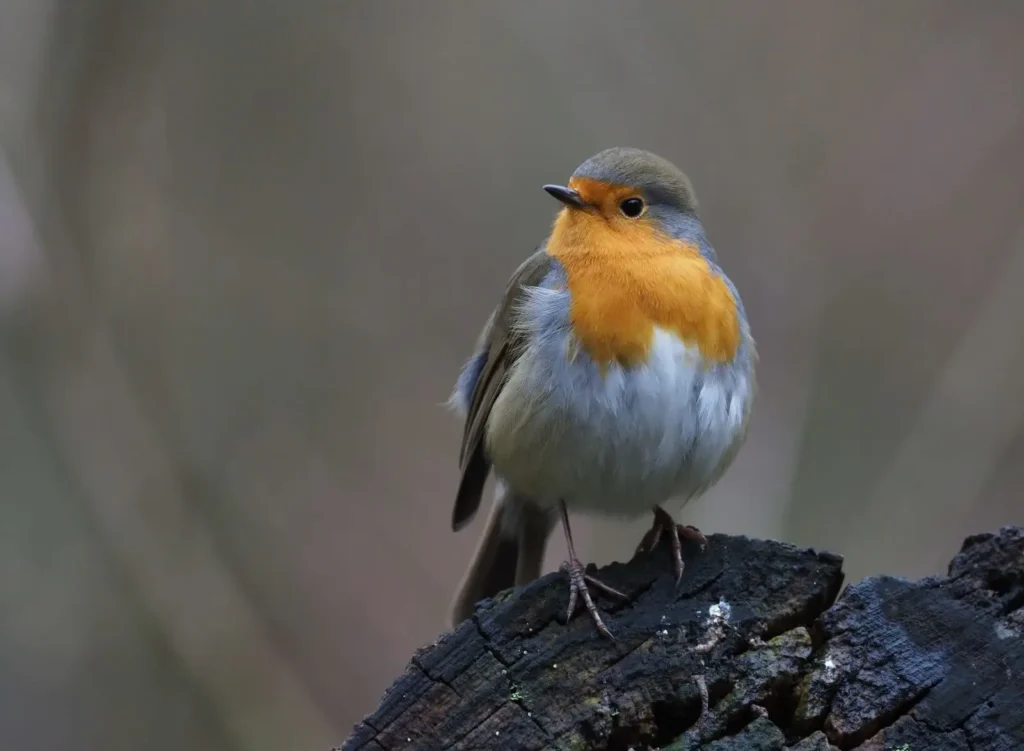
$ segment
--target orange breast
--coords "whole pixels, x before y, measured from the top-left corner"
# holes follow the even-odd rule
[[[647,361],[656,327],[672,332],[690,345],[696,345],[704,358],[712,362],[726,362],[734,358],[741,336],[735,301],[727,285],[710,267],[694,245],[675,240],[661,233],[647,220],[612,222],[602,217],[565,209],[560,214],[548,243],[548,252],[563,265],[572,299],[570,315],[574,332],[585,352],[602,367],[616,361],[626,367]]]

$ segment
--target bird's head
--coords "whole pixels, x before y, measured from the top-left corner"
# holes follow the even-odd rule
[[[599,231],[611,230],[640,240],[647,234],[677,236],[677,227],[697,221],[697,199],[691,184],[685,174],[669,161],[650,152],[634,148],[616,147],[602,151],[583,162],[574,172],[566,185],[545,185],[544,189],[564,205],[558,219],[560,223],[580,229]]]

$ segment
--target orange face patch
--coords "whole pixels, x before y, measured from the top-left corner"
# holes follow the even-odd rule
[[[586,202],[595,206],[602,215],[608,218],[621,217],[618,206],[624,199],[632,197],[640,197],[640,192],[633,188],[626,186],[613,185],[588,178],[577,178],[573,177],[569,182],[567,187],[576,190]]]
[[[656,326],[674,333],[684,341],[696,345],[704,357],[713,362],[727,362],[735,356],[740,336],[736,303],[724,281],[710,267],[694,245],[669,237],[648,217],[631,218],[623,216],[617,207],[622,200],[639,194],[634,189],[583,179],[573,179],[569,184],[598,210],[592,212],[568,207],[559,212],[546,251],[563,265],[572,299],[570,315],[575,334],[586,353],[601,366],[616,362],[629,366],[647,361]]]

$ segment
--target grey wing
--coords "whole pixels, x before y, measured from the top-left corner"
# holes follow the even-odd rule
[[[483,490],[491,465],[484,446],[487,422],[492,407],[504,385],[507,374],[520,352],[516,329],[512,325],[518,304],[522,297],[524,289],[539,284],[551,268],[552,258],[541,249],[528,258],[512,275],[501,301],[484,327],[482,347],[486,355],[469,397],[459,461],[462,473],[453,508],[452,528],[457,531],[472,518],[480,504]]]

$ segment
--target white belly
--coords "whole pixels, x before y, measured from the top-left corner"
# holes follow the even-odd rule
[[[734,366],[707,367],[697,350],[666,331],[656,330],[649,363],[629,370],[612,364],[603,375],[585,355],[569,360],[566,333],[541,338],[527,348],[511,371],[506,385],[493,407],[488,424],[488,449],[496,474],[512,488],[546,506],[562,499],[571,507],[630,517],[649,512],[652,506],[677,498],[681,503],[713,484],[732,460],[745,432],[752,394],[751,374]]]

